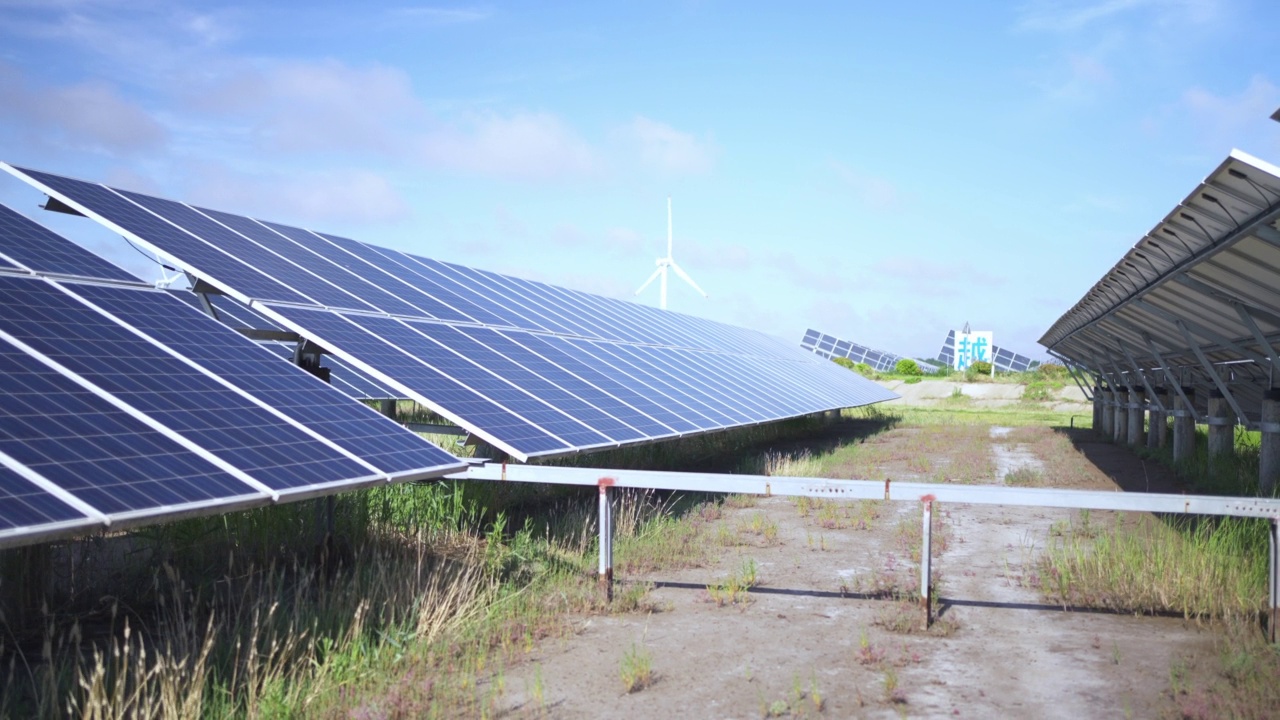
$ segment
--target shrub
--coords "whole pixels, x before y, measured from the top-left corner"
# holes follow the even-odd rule
[[[975,361],[969,365],[968,370],[977,375],[990,375],[992,372],[992,363],[985,361]]]
[[[916,361],[909,358],[902,358],[895,363],[894,373],[899,375],[916,376],[921,376],[923,372]]]
[[[1035,381],[1025,385],[1022,395],[1022,399],[1027,401],[1038,402],[1048,401],[1052,400],[1054,396],[1050,385],[1043,381]]]
[[[850,359],[846,357],[832,357],[831,361],[847,369],[854,370],[855,369],[855,363]]]
[[[852,368],[867,378],[873,378],[876,374],[874,369],[868,363],[856,363]]]
[[[1038,366],[1034,371],[1041,376],[1048,379],[1063,379],[1066,375],[1066,368],[1062,365],[1054,363],[1046,363]]]

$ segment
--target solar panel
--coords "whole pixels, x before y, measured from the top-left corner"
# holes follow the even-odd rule
[[[0,205],[0,266],[12,268],[23,267],[40,273],[137,282],[141,280],[50,231],[10,208]]]
[[[138,417],[104,397],[5,340],[0,340],[0,433],[0,452],[14,463],[27,467],[105,515],[179,509],[192,505],[265,498],[265,494]]]
[[[84,531],[101,525],[102,521],[96,517],[91,517],[58,498],[54,490],[40,485],[32,479],[29,471],[25,474],[0,463],[0,547],[19,542],[27,542],[72,531]]]
[[[421,470],[453,462],[446,453],[410,434],[395,431],[394,423],[370,408],[334,392],[316,377],[291,367],[230,329],[204,319],[197,312],[164,292],[89,285],[73,287],[72,292],[169,347],[181,347],[188,358],[275,409],[383,473],[393,476],[406,472],[421,474]]]
[[[1022,372],[1032,369],[1041,363],[1029,357],[992,344],[991,351],[993,364],[996,369],[1008,372]],[[937,357],[938,360],[948,367],[955,367],[955,330],[950,330]]]
[[[810,329],[806,333],[801,346],[826,358],[837,357],[847,358],[855,363],[864,363],[877,372],[893,372],[898,362],[905,358],[895,354],[872,349],[851,341],[844,340]],[[924,363],[917,363],[921,370],[927,373],[935,372],[935,368]]]
[[[674,433],[710,431],[894,398],[892,393],[860,379],[836,378],[811,356],[758,333],[625,302],[420,257],[341,238],[110,189],[90,183],[5,167],[84,213],[171,258],[186,271],[326,349],[334,357],[389,388],[432,408],[519,460],[670,437]],[[480,338],[471,332],[477,325],[501,333]],[[505,346],[501,352],[485,340]]]
[[[291,366],[167,292],[155,290],[5,207],[0,207],[0,267],[11,271],[0,275],[0,546],[15,545],[109,526],[118,527],[179,515],[257,506],[285,497],[296,499],[368,483],[431,477],[460,469],[461,462],[366,407],[352,402],[302,370]]]

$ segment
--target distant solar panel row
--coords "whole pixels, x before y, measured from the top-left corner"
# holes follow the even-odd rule
[[[462,467],[459,461],[359,404],[162,291],[155,290],[1,205],[0,257],[13,260],[0,267],[0,545],[24,543],[67,532],[188,513],[255,505],[373,483],[431,477]],[[99,281],[53,281],[41,272]]]
[[[61,201],[168,258],[194,276],[322,347],[349,367],[400,395],[419,401],[519,460],[722,429],[891,399],[894,394],[764,334],[625,302],[427,259],[342,238],[190,206],[40,172],[2,166]]]
[[[853,342],[844,340],[811,329],[807,330],[800,346],[828,359],[835,357],[847,358],[856,363],[865,363],[878,372],[892,372],[902,356],[872,349]],[[934,372],[934,368],[926,363],[917,363],[924,372]]]
[[[1033,368],[1040,363],[1031,358],[997,346],[992,345],[993,364],[998,370],[1014,372],[1022,372]],[[953,330],[948,333],[937,359],[950,367],[954,367],[955,355],[955,331]]]

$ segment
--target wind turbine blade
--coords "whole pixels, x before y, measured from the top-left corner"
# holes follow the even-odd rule
[[[705,297],[709,297],[709,294],[700,288],[687,273],[674,262],[670,262],[670,267],[675,271],[677,275]]]
[[[642,292],[656,279],[662,274],[662,267],[659,267],[642,285],[634,294],[638,295]]]

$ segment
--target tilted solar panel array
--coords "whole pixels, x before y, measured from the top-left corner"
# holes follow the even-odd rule
[[[898,361],[905,358],[895,354],[872,349],[853,342],[840,339],[809,328],[802,340],[801,346],[820,356],[828,358],[838,357],[847,358],[856,363],[865,363],[878,372],[893,372]],[[932,373],[937,369],[927,363],[916,363],[922,371]]]
[[[27,543],[72,533],[300,498],[371,484],[433,477],[461,468],[461,462],[208,317],[163,291],[157,290],[7,208],[0,206],[0,546]]]
[[[403,395],[353,368],[336,357],[326,356],[322,365],[329,369],[329,384],[353,399],[363,400],[401,399]],[[215,318],[230,328],[238,330],[259,330],[286,331],[283,327],[250,308],[222,295],[208,294],[204,296],[213,308]],[[278,357],[293,362],[297,342],[261,341],[260,345]],[[208,313],[199,294],[186,290],[172,290],[170,295],[203,312]]]
[[[999,370],[1011,372],[1021,372],[1033,369],[1041,363],[1031,358],[992,344],[992,357],[995,368]],[[948,367],[954,367],[955,357],[955,330],[950,330],[938,355],[937,359]]]
[[[345,364],[397,393],[427,406],[520,461],[758,423],[891,399],[895,394],[764,334],[626,302],[433,260],[333,236],[196,207],[31,170],[1,166],[60,201],[167,258],[194,277],[326,349]]]

